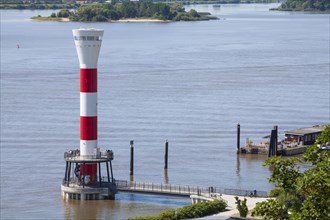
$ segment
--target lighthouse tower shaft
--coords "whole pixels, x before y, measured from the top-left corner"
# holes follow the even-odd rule
[[[102,41],[103,32],[105,31],[96,29],[74,29],[73,34],[80,65],[80,156],[87,158],[91,158],[96,155],[97,149],[97,83],[97,64]],[[85,177],[87,182],[93,183],[96,179],[97,171],[97,164],[81,164],[80,171],[80,175]]]

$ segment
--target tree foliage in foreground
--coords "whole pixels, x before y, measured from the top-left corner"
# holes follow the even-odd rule
[[[301,161],[295,158],[284,159],[280,157],[274,157],[267,160],[265,164],[272,169],[272,174],[269,179],[269,181],[275,183],[276,187],[271,193],[275,198],[257,204],[256,208],[252,211],[254,216],[260,216],[264,219],[288,219],[301,220],[308,219],[319,220],[330,219],[330,150],[323,150],[317,146],[318,144],[322,145],[330,143],[330,125],[328,125],[319,137],[314,145],[310,147],[304,154],[304,161],[310,164],[311,168],[301,172],[296,164]]]
[[[98,4],[84,5],[80,6],[78,10],[74,12],[70,15],[70,21],[89,22],[100,22],[104,21],[117,20],[127,18],[151,18],[163,20],[172,20],[176,21],[185,20],[209,20],[210,18],[206,16],[202,16],[193,9],[188,12],[186,12],[181,4],[177,4],[170,5],[163,3],[154,3],[148,0],[146,1],[132,2],[127,0],[121,3],[115,3],[117,2],[102,4]]]
[[[222,200],[213,200],[215,201],[211,201],[203,203],[198,203],[186,206],[179,208],[177,212],[177,217],[174,209],[167,210],[160,214],[152,216],[138,217],[128,219],[131,220],[175,220],[186,219],[203,217],[205,216],[214,214],[225,211],[227,204]]]

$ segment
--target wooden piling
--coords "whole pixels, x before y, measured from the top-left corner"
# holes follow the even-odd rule
[[[168,170],[166,169],[164,169],[164,180],[165,184],[168,184],[169,183]]]
[[[134,173],[134,140],[131,140],[130,143],[130,175],[133,175]]]
[[[164,165],[164,169],[167,170],[168,168],[168,141],[166,140],[165,146],[165,150]]]
[[[269,145],[268,156],[269,157],[276,155],[277,148],[276,144],[277,146],[277,133],[276,129],[272,129],[271,132]]]
[[[240,152],[240,124],[237,124],[237,154],[241,153]]]
[[[275,144],[274,142],[274,149],[275,155],[277,155],[277,151],[278,139],[278,127],[276,124],[273,129],[274,130],[275,130],[274,136],[275,135],[274,140]]]
[[[271,132],[269,144],[268,153],[268,157],[271,157],[272,155],[272,148],[273,140],[272,142],[273,138],[272,133],[273,135],[272,129]]]

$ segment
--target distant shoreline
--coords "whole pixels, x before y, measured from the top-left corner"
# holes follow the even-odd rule
[[[108,22],[111,23],[149,23],[147,22],[154,23],[163,23],[172,22],[174,21],[167,20],[163,20],[148,18],[124,18],[126,19],[112,20]],[[31,20],[36,21],[51,21],[66,22],[70,22],[69,18],[60,18],[42,17],[32,17]]]
[[[173,22],[169,20],[164,20],[148,18],[124,18],[126,19],[112,20],[108,22],[115,23],[131,23],[129,22],[136,23],[141,23],[145,22],[158,23],[162,23]]]
[[[80,5],[76,3],[72,4],[21,4],[5,2],[9,0],[4,0],[4,1],[0,3],[0,10],[16,9],[17,10],[56,10],[65,8],[70,9],[75,9],[79,8]],[[236,0],[217,0],[211,1],[213,0],[207,1],[209,0],[191,1],[188,0],[183,2],[179,1],[172,1],[166,2],[164,1],[163,3],[173,4],[175,3],[179,3],[185,5],[193,5],[206,4],[210,5],[227,4],[262,4],[266,3],[260,0],[241,0],[240,2]],[[267,3],[278,3],[278,0],[270,0]]]

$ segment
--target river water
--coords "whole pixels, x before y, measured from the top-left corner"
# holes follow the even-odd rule
[[[133,216],[157,213],[166,208],[181,206],[190,202],[186,199],[128,194],[118,194],[116,201],[62,201],[60,191],[65,166],[63,155],[64,150],[79,148],[79,64],[72,36],[71,29],[82,27],[100,28],[105,30],[98,66],[99,78],[98,93],[99,147],[113,150],[115,154],[114,173],[116,179],[129,180],[129,140],[135,140],[135,181],[219,187],[224,188],[269,190],[273,187],[267,180],[270,172],[263,164],[265,156],[236,156],[236,124],[241,123],[241,146],[247,137],[259,142],[262,136],[268,135],[273,125],[279,125],[280,135],[286,130],[329,123],[329,14],[316,14],[268,11],[279,4],[243,4],[239,5],[225,5],[215,8],[211,5],[186,6],[186,10],[194,7],[198,11],[208,11],[221,19],[212,21],[161,23],[82,23],[60,22],[33,22],[28,17],[39,15],[48,15],[53,11],[1,10],[1,219],[123,219]],[[166,177],[163,169],[164,143],[169,140],[169,169]]]

